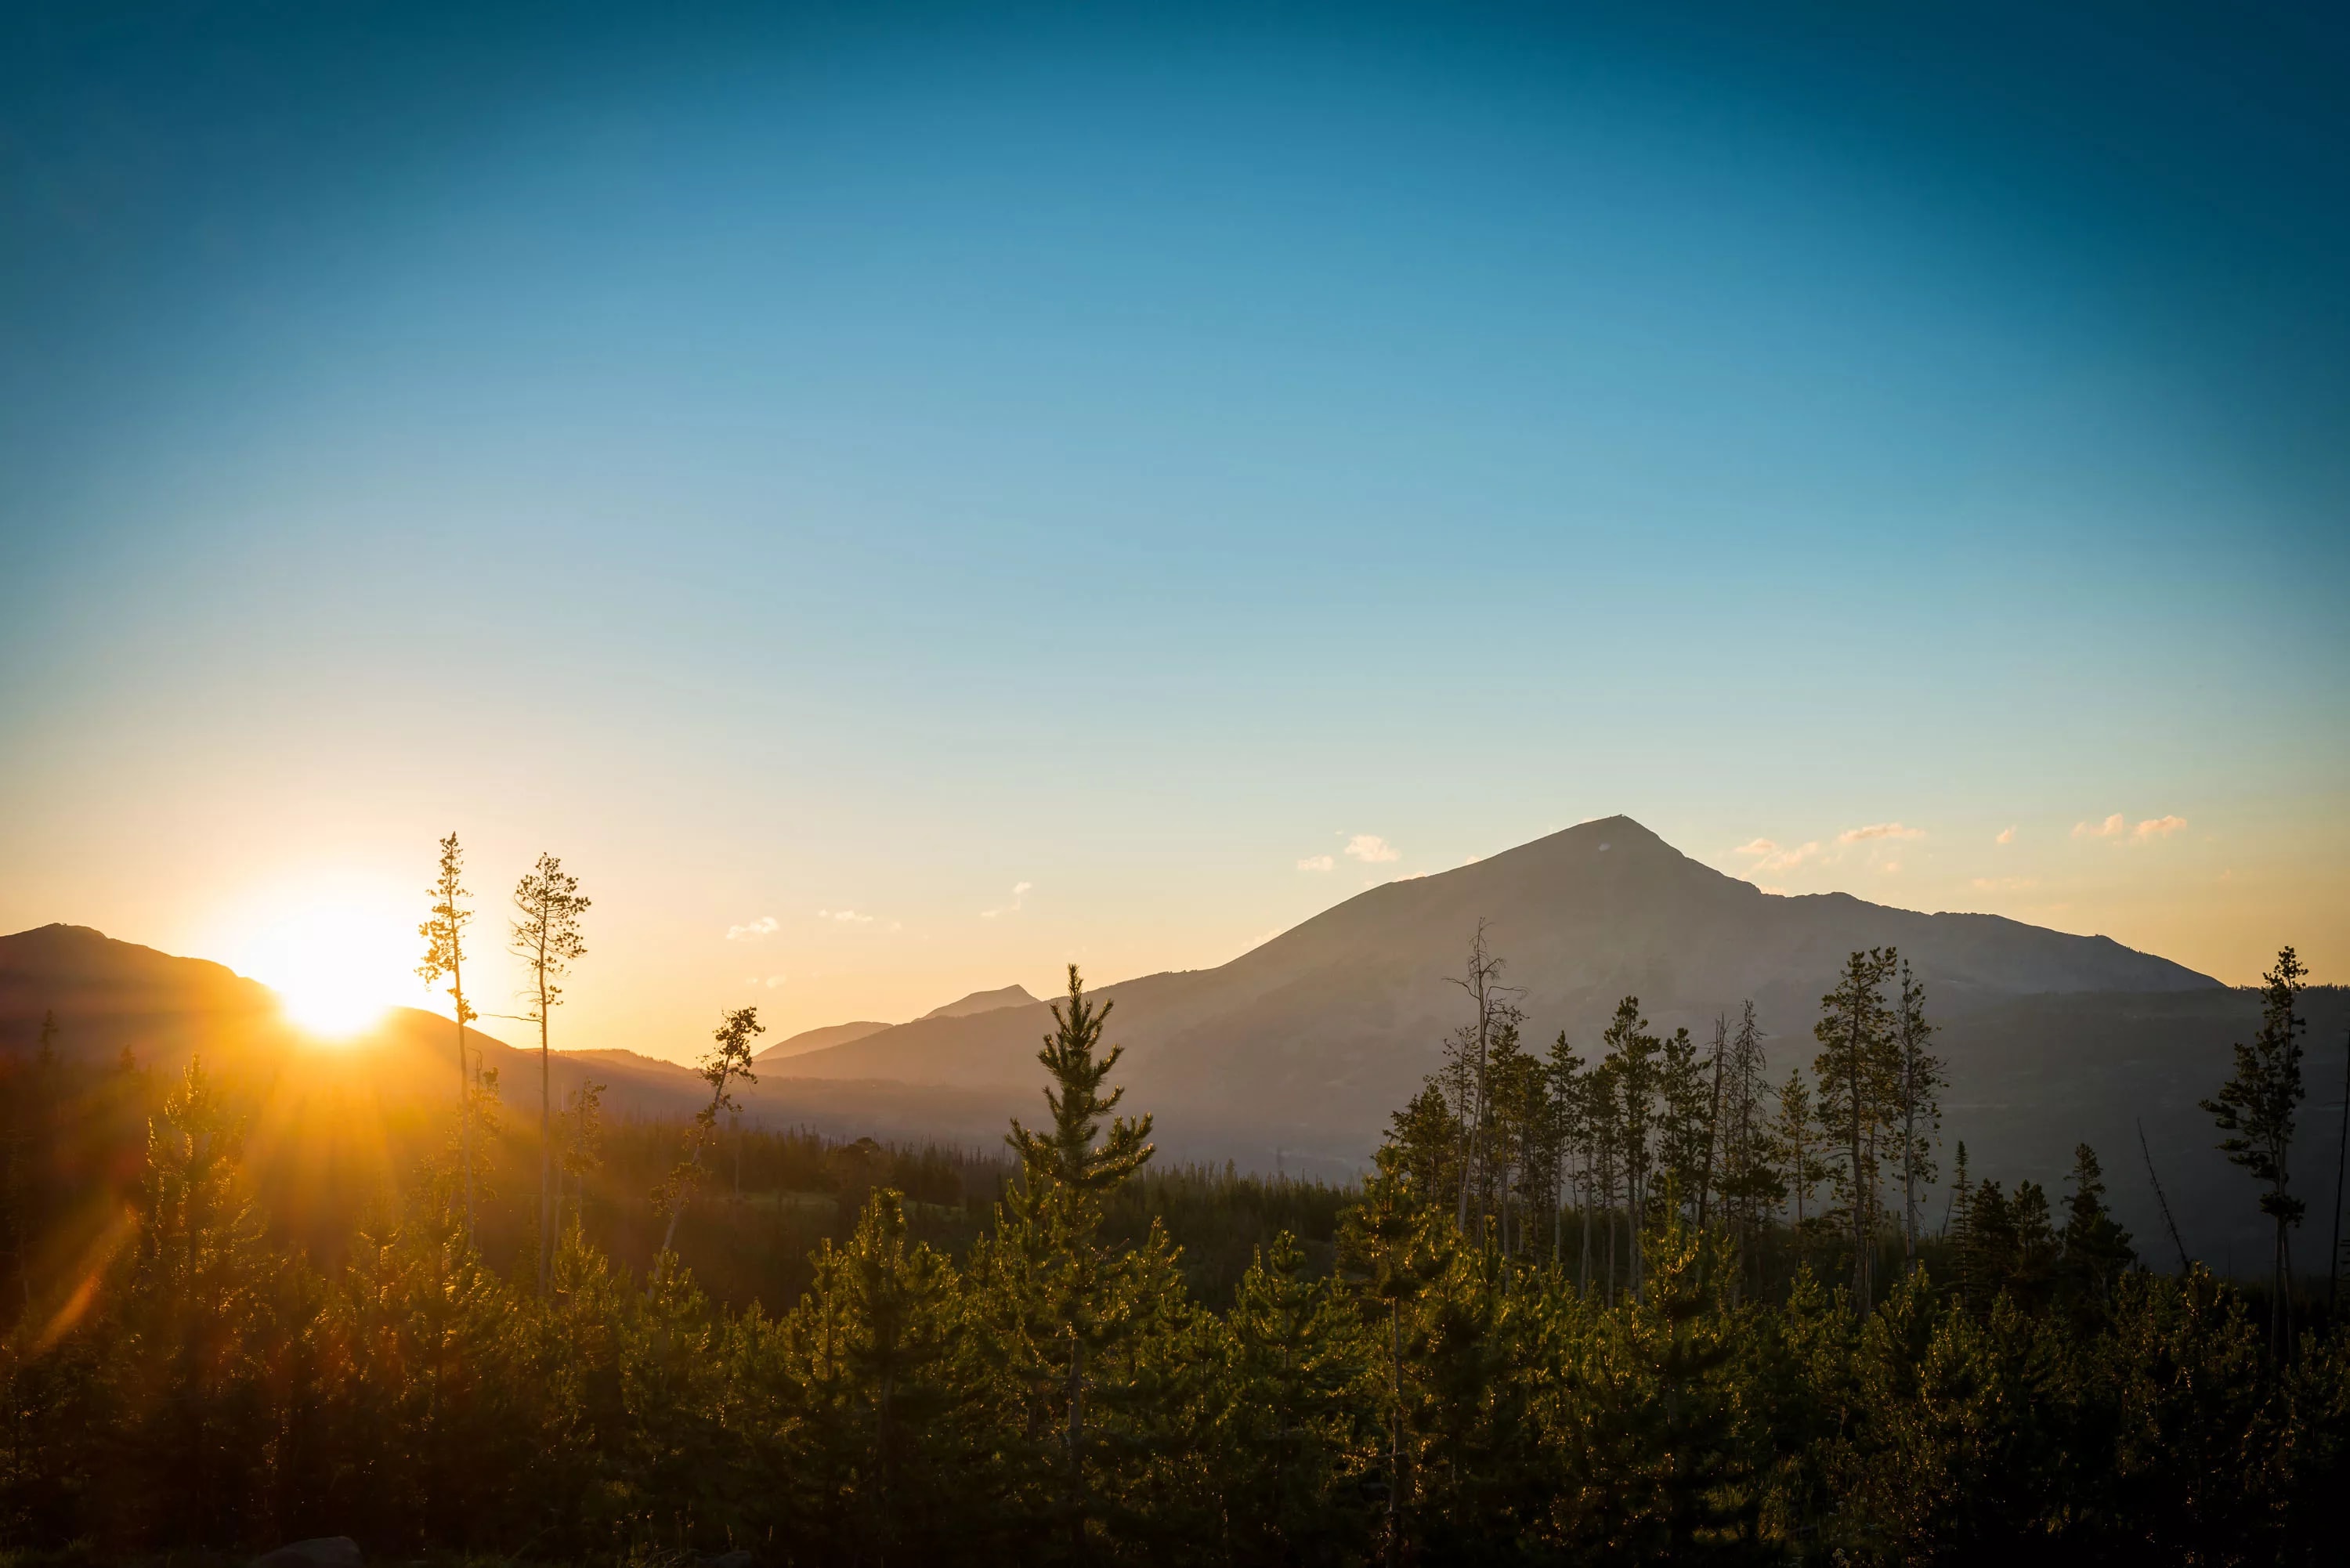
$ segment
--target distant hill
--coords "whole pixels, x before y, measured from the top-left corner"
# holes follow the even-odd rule
[[[821,1026],[798,1033],[757,1054],[754,1058],[754,1064],[764,1064],[860,1039],[890,1027],[889,1023],[877,1021],[858,1021],[838,1024]]]
[[[927,1019],[965,1017],[1011,1008],[1035,1004],[1038,1000],[1019,984],[1015,983],[995,990],[972,992],[958,1000],[937,1008],[923,1015]]]
[[[291,1086],[360,1096],[369,1108],[439,1115],[456,1099],[455,1026],[449,1017],[416,1008],[390,1008],[374,1028],[347,1039],[319,1041],[286,1020],[272,990],[212,961],[170,955],[86,928],[58,924],[0,937],[0,1054],[36,1051],[43,1016],[53,1011],[59,1024],[54,1049],[68,1060],[110,1064],[127,1049],[141,1066],[175,1074],[200,1052],[215,1071],[241,1081],[259,1098],[280,1096]],[[912,1141],[938,1135],[972,1145],[997,1143],[1013,1107],[1032,1115],[1033,1086],[993,1094],[842,1082],[775,1092],[763,1084],[738,1086],[736,1097],[752,1121]],[[620,1116],[683,1116],[707,1102],[709,1088],[691,1067],[623,1049],[552,1053],[548,1085],[557,1105],[585,1080],[604,1084],[607,1111]],[[472,1026],[465,1032],[469,1048],[497,1073],[509,1116],[535,1118],[538,1087],[537,1056]],[[799,1042],[827,1043],[889,1027],[868,1022],[810,1031],[774,1046],[761,1063],[762,1076]]]

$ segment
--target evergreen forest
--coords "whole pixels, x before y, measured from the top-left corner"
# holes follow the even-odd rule
[[[2278,1241],[2266,1282],[2220,1280],[2168,1237],[2131,1237],[2106,1210],[2104,1154],[2083,1146],[2062,1191],[1978,1172],[1942,1128],[1930,999],[1895,951],[1852,953],[1800,1047],[1766,1034],[1751,1007],[1700,1035],[1652,1029],[1630,996],[1597,1041],[1534,1040],[1481,931],[1460,979],[1462,1023],[1359,1184],[1344,1188],[1156,1162],[1149,1108],[1123,1103],[1113,1020],[1072,969],[1042,1051],[1043,1113],[993,1150],[891,1147],[742,1126],[732,1106],[761,1025],[751,1009],[725,1014],[703,1065],[711,1099],[689,1125],[608,1119],[591,1084],[534,1127],[478,1072],[444,1121],[414,1136],[415,1181],[325,1214],[252,1177],[253,1108],[200,1058],[177,1073],[71,1067],[47,1049],[6,1069],[7,1340],[0,1349],[0,1562],[231,1561],[290,1539],[348,1533],[372,1556],[517,1563],[681,1563],[740,1552],[760,1564],[2339,1563],[2338,1498],[2350,1475],[2350,1343],[2334,1313],[2332,1275],[2292,1262],[2308,1204],[2291,1180],[2305,974],[2289,949],[2268,977],[2264,1019],[2206,1106]],[[32,1264],[69,1232],[85,1254],[53,1289]]]

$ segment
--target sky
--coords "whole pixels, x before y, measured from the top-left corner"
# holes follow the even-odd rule
[[[1377,881],[1443,870],[1593,816],[1630,814],[1699,860],[1765,885],[2099,932],[2240,982],[2293,941],[2323,981],[2350,976],[2350,26],[2336,9],[2005,6],[1428,7],[451,6],[359,4],[12,6],[0,23],[0,931],[62,920],[233,966],[316,999],[421,1002],[413,932],[442,835],[465,845],[485,1013],[521,1012],[500,947],[508,891],[548,851],[595,901],[556,1043],[691,1056],[724,1008],[756,1003],[773,1035],[850,1018],[905,1019],[971,990],[1215,965]]]

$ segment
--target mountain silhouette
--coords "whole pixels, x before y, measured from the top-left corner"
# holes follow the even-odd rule
[[[1589,1055],[1619,997],[1637,993],[1653,1027],[1711,1036],[1714,1018],[1755,1002],[1774,1083],[1812,1060],[1819,999],[1852,950],[1895,945],[1923,981],[1951,1082],[1943,1095],[1943,1168],[1962,1138],[1979,1175],[2037,1180],[2058,1198],[2077,1140],[2103,1154],[2116,1210],[2158,1262],[2168,1249],[2137,1139],[2141,1122],[2189,1248],[2216,1264],[2259,1258],[2262,1227],[2247,1181],[2213,1149],[2216,1135],[2197,1104],[2228,1075],[2230,1045],[2258,1027],[2257,996],[2102,937],[2072,936],[1989,915],[1910,912],[1846,896],[1774,896],[1689,859],[1628,817],[1586,824],[1453,871],[1372,888],[1216,969],[1154,974],[1099,987],[1130,1108],[1153,1113],[1162,1155],[1339,1177],[1357,1173],[1468,1012],[1454,976],[1482,920],[1539,1047],[1561,1032]],[[78,927],[52,926],[0,939],[0,1050],[32,1050],[44,1010],[57,1012],[60,1053],[106,1062],[128,1046],[142,1063],[173,1071],[194,1050],[252,1079],[347,1085],[376,1103],[440,1109],[453,1096],[452,1024],[432,1012],[397,1008],[359,1038],[324,1047],[287,1024],[268,989],[202,960],[172,957]],[[905,1024],[838,1024],[789,1037],[758,1058],[759,1083],[738,1089],[747,1119],[855,1137],[999,1147],[1008,1116],[1043,1114],[1037,1046],[1052,1027],[1051,1007],[1015,986],[975,993]],[[708,1098],[691,1068],[630,1051],[556,1053],[556,1095],[593,1077],[618,1115],[681,1116]],[[2350,994],[2323,987],[2307,994],[2309,1094],[2295,1168],[2312,1190],[2333,1172]],[[472,1032],[514,1106],[536,1103],[536,1056]]]
[[[1014,1007],[1035,1005],[1038,1000],[1020,984],[1015,983],[995,990],[972,992],[958,1000],[937,1008],[923,1015],[929,1019],[963,1017]]]
[[[764,1064],[854,1041],[891,1027],[888,1023],[875,1021],[856,1021],[838,1024],[821,1026],[797,1033],[758,1053],[754,1058],[754,1064]]]
[[[1897,945],[1926,984],[1938,1015],[1947,1019],[2024,996],[2086,992],[2180,992],[2217,989],[2213,979],[2099,937],[2071,936],[1984,914],[1918,914],[1840,895],[1777,897],[1688,858],[1629,817],[1589,822],[1453,871],[1385,884],[1355,897],[1215,970],[1157,974],[1101,988],[1117,1007],[1112,1034],[1128,1048],[1121,1072],[1136,1102],[1165,1109],[1164,1120],[1275,1131],[1310,1145],[1364,1149],[1437,1062],[1443,1036],[1465,1016],[1455,976],[1482,922],[1539,1041],[1564,1030],[1575,1043],[1592,1044],[1621,996],[1639,995],[1653,1023],[1701,1029],[1751,998],[1774,1032],[1805,1031],[1846,955],[1855,949]],[[935,1015],[792,1060],[791,1077],[876,1079],[971,1086],[1033,1082],[1036,1039],[1051,1023],[1045,1005],[959,1016]]]

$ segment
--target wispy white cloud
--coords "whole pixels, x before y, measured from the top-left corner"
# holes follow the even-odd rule
[[[1342,853],[1367,864],[1392,862],[1399,858],[1400,851],[1379,836],[1367,834],[1357,834],[1352,836]]]
[[[1810,841],[1794,847],[1783,847],[1768,839],[1757,838],[1737,848],[1733,853],[1754,858],[1749,871],[1757,874],[1794,868],[1820,856],[1823,846],[1817,841]]]
[[[726,940],[756,940],[773,934],[780,929],[780,922],[772,915],[764,915],[746,924],[730,926],[726,934]]]
[[[1004,915],[1017,913],[1024,908],[1024,894],[1035,886],[1032,881],[1020,881],[1013,887],[1010,904],[980,911],[980,918],[983,919],[995,919]]]
[[[1335,858],[1330,855],[1325,854],[1300,858],[1296,863],[1296,868],[1301,871],[1320,873],[1331,871],[1335,866]]]
[[[878,926],[884,931],[896,931],[902,929],[901,922],[891,920],[882,923],[872,914],[845,909],[840,910],[822,909],[816,910],[816,918],[843,928],[860,929]]]
[[[2014,842],[2016,835],[2016,827],[2012,825],[1994,836],[1994,843],[2002,846],[2010,845]]]
[[[1902,868],[1901,863],[1898,861],[1887,861],[1880,864],[1877,867],[1879,874],[1898,874]]]
[[[1908,840],[1925,837],[1924,830],[1908,826],[1898,821],[1869,825],[1843,831],[1835,838],[1838,845],[1846,846],[1864,841],[1880,839]]]
[[[783,974],[767,975],[764,982],[765,988],[771,990],[780,988],[787,982],[788,977]]]
[[[2107,839],[2134,844],[2144,844],[2168,837],[2188,827],[2187,819],[2174,815],[2142,820],[2131,826],[2122,814],[2115,812],[2095,826],[2085,821],[2077,823],[2073,830],[2073,837]]]

